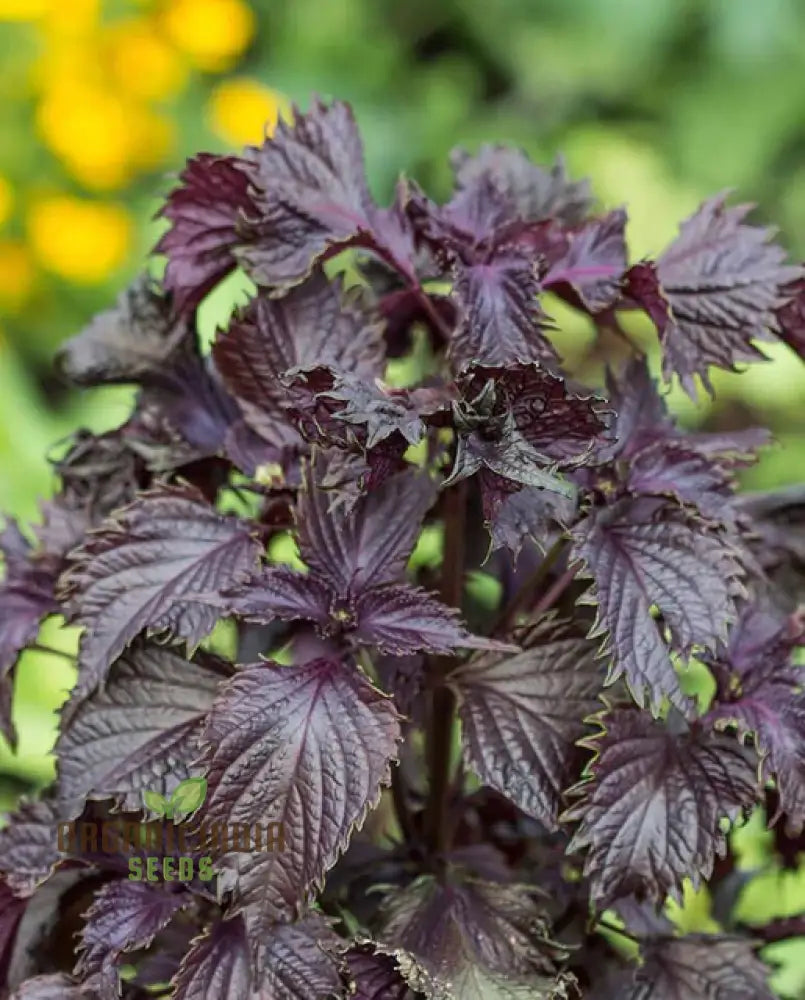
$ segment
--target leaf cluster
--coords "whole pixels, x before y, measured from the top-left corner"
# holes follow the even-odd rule
[[[677,378],[690,394],[710,387],[708,372],[762,359],[757,340],[801,342],[804,278],[767,231],[719,195],[701,206],[657,260],[629,262],[625,210],[599,212],[587,184],[505,147],[453,153],[454,194],[439,205],[403,178],[390,206],[378,206],[367,188],[360,137],[347,104],[318,102],[241,156],[200,155],[189,161],[161,211],[169,226],[155,250],[168,259],[161,283],[144,274],[60,352],[61,373],[82,387],[122,382],[139,388],[129,420],[102,436],[79,430],[54,464],[59,487],[30,536],[9,520],[0,540],[7,572],[0,588],[0,727],[13,744],[12,693],[17,660],[52,614],[81,629],[76,684],[61,713],[56,785],[12,814],[0,835],[0,978],[14,1000],[171,996],[179,1000],[496,1000],[772,998],[758,942],[725,913],[723,934],[678,936],[661,909],[690,880],[728,898],[733,864],[727,830],[760,803],[771,803],[782,839],[796,840],[805,824],[805,704],[796,652],[802,644],[803,494],[737,494],[736,476],[771,439],[761,428],[686,431],[677,425],[644,355],[623,327],[624,313],[645,313],[658,334],[664,383]],[[158,814],[163,829],[202,822],[226,829],[281,825],[283,850],[214,849],[215,882],[131,880],[130,852],[173,858],[177,842],[168,837],[144,849],[77,838],[66,850],[57,835],[65,823],[99,828],[112,817],[140,824]],[[550,303],[558,298],[590,320],[606,369],[598,385],[583,386],[558,354]],[[204,297],[238,267],[255,289],[203,353],[196,318]],[[684,675],[694,660],[712,676],[713,697],[692,699]],[[211,652],[208,636],[228,620],[232,655]],[[466,583],[485,576],[496,584],[488,601]]]

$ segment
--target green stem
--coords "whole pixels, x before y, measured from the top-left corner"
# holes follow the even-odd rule
[[[434,656],[430,662],[434,689],[431,694],[426,734],[426,755],[429,777],[429,787],[425,813],[425,833],[427,842],[435,855],[442,855],[448,846],[449,835],[448,812],[450,793],[450,766],[455,720],[455,695],[443,682],[454,661],[453,656]],[[463,594],[467,500],[467,481],[462,481],[446,489],[444,497],[445,535],[440,596],[446,605],[461,608]]]

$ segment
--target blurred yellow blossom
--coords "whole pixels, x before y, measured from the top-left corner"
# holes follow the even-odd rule
[[[26,302],[33,286],[36,271],[29,250],[21,240],[8,239],[0,241],[0,307],[7,311],[16,311]]]
[[[218,71],[226,69],[249,45],[254,35],[256,27],[254,11],[242,0],[171,0],[163,12],[163,21],[167,35],[180,51],[184,52],[196,66],[205,70]]]
[[[5,178],[0,175],[0,227],[6,222],[10,216],[13,208],[14,199],[13,192],[11,185]]]
[[[50,0],[46,7],[43,25],[47,33],[55,36],[76,37],[93,31],[96,27],[99,20],[101,0]]]
[[[129,157],[131,145],[131,132],[127,105],[119,95],[78,82],[66,80],[45,95],[37,114],[37,124],[43,140],[64,162],[68,169],[85,184],[92,187],[114,187],[124,184],[129,178]]]
[[[289,117],[290,105],[284,96],[265,86],[256,79],[245,77],[224,80],[213,91],[208,104],[208,115],[210,128],[231,145],[239,146],[261,142],[265,135],[272,133],[280,116]]]
[[[118,205],[59,195],[42,199],[33,205],[28,216],[29,239],[36,255],[43,266],[61,276],[80,284],[91,284],[103,280],[124,261],[132,238],[132,222],[128,213]]]
[[[134,96],[148,100],[163,100],[180,92],[186,82],[187,70],[184,60],[161,36],[152,20],[145,18],[128,18],[108,26],[105,36],[110,72],[114,83],[124,91]]]
[[[139,169],[157,166],[164,161],[171,148],[172,135],[170,125],[162,118],[137,102],[117,93],[77,81],[65,81],[44,96],[37,113],[37,124],[43,140],[60,158],[71,173],[86,186],[93,189],[111,189],[125,185]]]
[[[44,15],[50,6],[50,0],[0,0],[0,21],[25,21],[38,19]]]
[[[0,0],[0,21],[36,21],[46,14],[53,0]]]

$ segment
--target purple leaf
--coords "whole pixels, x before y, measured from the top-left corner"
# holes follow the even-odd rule
[[[192,312],[209,291],[236,266],[235,247],[241,243],[244,213],[253,211],[245,162],[237,158],[203,153],[189,160],[180,177],[181,185],[172,192],[160,213],[170,221],[171,227],[161,238],[155,249],[169,257],[164,280],[165,288],[173,294],[176,312],[183,314]]]
[[[437,489],[427,476],[409,469],[387,480],[350,510],[330,509],[331,500],[326,491],[315,487],[312,471],[308,474],[306,488],[300,496],[297,512],[300,554],[312,572],[342,593],[350,589],[356,592],[366,587],[398,582],[404,574],[405,566],[418,537],[423,517],[435,499]]]
[[[479,882],[441,886],[432,877],[424,876],[389,897],[376,951],[394,957],[404,979],[413,990],[446,1000],[518,1000],[566,997],[565,983],[554,975],[554,950],[545,937],[541,916],[527,890],[519,886],[496,885]]]
[[[144,274],[121,295],[115,307],[99,315],[89,326],[62,349],[61,366],[69,378],[82,385],[113,383],[135,383],[141,386],[135,415],[127,426],[129,447],[147,457],[151,466],[158,464],[154,456],[145,454],[143,446],[174,445],[168,449],[169,467],[218,453],[222,449],[231,427],[239,418],[238,407],[226,392],[215,370],[200,354],[192,325],[186,317],[177,318],[172,311],[170,298],[162,294],[149,276]],[[184,455],[178,454],[174,437],[189,447]]]
[[[800,278],[781,289],[787,300],[777,311],[776,316],[779,336],[794,351],[802,358],[805,358],[805,278]]]
[[[21,946],[18,941],[20,924],[28,906],[28,900],[15,894],[4,880],[0,882],[0,988],[4,989],[8,986],[9,971],[13,964],[14,953]]]
[[[267,940],[260,942],[260,971],[257,977],[258,997],[269,997],[278,1000],[305,1000],[334,998],[341,994],[342,986],[339,964],[334,954],[336,945],[341,943],[323,917],[313,913],[293,923],[273,927]]]
[[[40,555],[33,551],[14,520],[9,519],[0,537],[0,546],[5,562],[5,577],[0,586],[0,729],[12,747],[16,747],[16,731],[11,718],[11,708],[13,688],[13,671],[19,655],[37,637],[41,621],[48,615],[57,613],[61,610],[53,595],[60,562],[44,553]]]
[[[356,1000],[413,1000],[414,996],[397,970],[396,964],[391,957],[381,954],[374,954],[370,951],[353,948],[347,954],[347,961],[352,990],[349,995]]]
[[[337,369],[366,376],[380,373],[380,331],[377,323],[372,323],[356,301],[345,301],[340,282],[330,282],[318,268],[305,282],[282,297],[272,300],[261,294],[235,319],[226,333],[218,336],[213,347],[215,361],[229,389],[235,396],[276,417],[287,401],[287,393],[279,378],[288,370],[313,365],[331,365]]]
[[[694,505],[704,517],[732,526],[736,512],[730,502],[734,488],[734,470],[755,460],[755,450],[770,442],[767,432],[757,429],[723,433],[683,433],[675,425],[651,376],[645,358],[630,360],[616,375],[608,371],[607,378],[611,404],[617,413],[611,432],[612,440],[597,451],[596,457],[600,463],[597,482],[588,475],[586,483],[619,494],[628,493],[639,496],[668,496],[680,503]]]
[[[417,713],[422,704],[421,696],[425,682],[426,672],[426,661],[424,655],[413,655],[401,656],[380,654],[372,658],[381,688],[393,697],[395,705],[403,715],[411,717]]]
[[[88,527],[95,526],[114,510],[132,501],[138,486],[144,485],[142,465],[136,456],[124,431],[119,429],[99,436],[84,430],[79,430],[69,440],[69,447],[61,458],[51,460],[55,473],[61,481],[61,492],[55,499],[44,506],[44,525],[35,531],[44,549],[62,556],[78,545]]]
[[[388,480],[350,509],[327,510],[327,493],[315,486],[311,472],[297,509],[301,553],[312,569],[307,575],[283,568],[267,568],[221,597],[220,607],[253,621],[267,622],[276,617],[289,620],[304,619],[314,622],[321,636],[334,639],[347,638],[374,646],[386,653],[447,652],[457,647],[510,648],[470,634],[459,623],[456,612],[432,596],[405,583],[389,582],[402,577],[422,516],[435,491],[428,478],[409,472]]]
[[[396,434],[401,436],[407,445],[419,443],[424,433],[426,420],[448,409],[449,397],[447,388],[390,389],[378,380],[370,381],[360,375],[339,373],[331,369],[327,374],[319,365],[314,375],[316,381],[322,381],[329,376],[332,386],[318,391],[318,397],[344,404],[342,408],[334,408],[332,418],[353,426],[359,426],[365,429],[365,439],[362,443],[363,448],[371,449]],[[299,373],[302,378],[310,373]]]
[[[0,872],[5,882],[17,896],[24,897],[32,895],[36,888],[50,877],[63,856],[59,850],[58,841],[58,829],[59,817],[53,802],[44,800],[23,801],[7,818],[7,823],[0,831]]]
[[[142,495],[103,526],[72,556],[73,564],[61,580],[73,620],[86,627],[81,643],[77,692],[82,696],[102,684],[112,663],[141,631],[170,632],[195,645],[213,628],[219,614],[213,605],[193,599],[197,595],[223,591],[245,577],[257,562],[261,549],[250,522],[216,513],[195,490],[185,487],[160,487]]]
[[[635,357],[624,363],[617,371],[607,370],[606,381],[610,405],[615,413],[611,444],[599,454],[602,459],[617,456],[628,458],[643,446],[646,440],[665,439],[675,433],[675,425],[644,357]]]
[[[497,790],[549,829],[556,829],[564,791],[578,778],[580,760],[576,742],[586,733],[585,718],[601,708],[597,697],[603,682],[595,645],[580,636],[570,623],[547,619],[515,636],[524,650],[509,658],[494,654],[477,655],[449,675],[459,699],[465,761],[484,783]]]
[[[729,503],[733,492],[734,484],[725,469],[695,450],[682,439],[677,441],[671,440],[657,441],[640,450],[628,464],[627,489],[637,495],[669,496],[680,502],[695,505],[703,515],[716,521],[723,519],[730,524],[735,515]]]
[[[370,588],[356,602],[356,636],[365,643],[376,646],[382,653],[401,655],[423,652],[448,654],[457,648],[510,648],[503,644],[471,634],[461,625],[457,611],[445,605],[432,594],[406,584]]]
[[[149,275],[143,273],[119,297],[114,307],[97,315],[84,330],[61,348],[58,359],[61,370],[70,380],[80,385],[91,385],[137,382],[162,369],[168,361],[183,353],[192,357],[193,349],[193,331],[188,323],[171,315],[169,299],[164,296]]]
[[[802,625],[762,605],[749,605],[731,631],[727,646],[707,661],[718,682],[716,701],[706,718],[722,727],[729,725],[736,727],[740,736],[754,734],[756,747],[763,757],[765,766],[775,778],[779,795],[779,813],[785,813],[789,832],[799,831],[805,823],[805,694],[801,691],[802,680],[801,671],[793,662],[792,653],[795,648],[804,644]]]
[[[576,552],[595,581],[595,597],[598,607],[595,635],[608,632],[606,647],[613,659],[607,683],[624,674],[632,694],[639,704],[659,705],[665,695],[682,709],[687,706],[669,655],[671,649],[688,654],[695,645],[711,649],[725,637],[728,623],[736,617],[735,603],[742,590],[739,580],[741,569],[737,555],[721,535],[696,522],[682,510],[648,499],[618,501],[613,506],[595,511],[575,529]],[[651,614],[652,605],[657,607],[669,632],[670,649],[657,620]]]
[[[349,106],[339,101],[326,105],[316,100],[307,115],[296,111],[293,124],[280,121],[273,135],[262,146],[247,151],[247,171],[255,202],[248,241],[239,248],[239,257],[251,277],[259,284],[268,286],[279,292],[300,283],[308,276],[315,262],[348,245],[366,246],[406,274],[412,272],[408,257],[413,249],[398,212],[376,209],[366,183],[362,144]]]
[[[238,917],[218,921],[205,934],[194,941],[175,977],[173,997],[177,1000],[301,1000],[324,1000],[340,991],[341,982],[336,961],[323,947],[333,943],[334,935],[324,920],[314,915],[296,923],[274,926],[263,942],[264,951],[260,967],[256,973],[252,972],[249,944],[242,919]]]
[[[319,659],[294,668],[262,664],[245,668],[226,686],[209,715],[203,741],[209,745],[208,764],[209,795],[203,816],[211,821],[283,824],[285,851],[227,855],[226,865],[239,872],[238,899],[246,905],[250,927],[264,931],[271,921],[288,919],[311,893],[347,845],[354,827],[360,826],[379,796],[381,785],[390,781],[390,763],[395,757],[400,724],[392,703],[354,668],[334,660]]]
[[[498,438],[504,441],[514,432],[537,452],[559,465],[567,467],[583,463],[589,456],[599,437],[607,431],[609,414],[602,399],[589,392],[575,391],[565,381],[533,363],[508,365],[504,368],[473,365],[460,381],[462,401],[458,404],[454,422],[463,433],[483,430],[480,437],[491,442]]]
[[[221,607],[251,621],[268,623],[275,618],[286,620],[305,619],[315,622],[324,630],[329,626],[333,596],[330,590],[314,575],[301,573],[285,567],[272,567],[264,569],[233,591],[225,593],[221,601]]]
[[[592,220],[577,229],[567,231],[568,241],[566,252],[552,261],[547,273],[542,278],[542,287],[549,289],[554,286],[570,285],[585,307],[592,313],[600,312],[611,306],[620,295],[619,280],[626,268],[627,256],[625,237],[626,213],[620,208],[599,219]]]
[[[584,871],[591,881],[594,901],[604,906],[633,893],[659,902],[670,892],[680,899],[681,883],[687,876],[698,886],[700,877],[709,878],[715,858],[727,849],[721,821],[734,819],[753,804],[757,795],[757,776],[752,754],[729,737],[705,730],[696,723],[688,730],[678,715],[671,727],[638,710],[620,710],[607,715],[602,723],[606,730],[596,740],[597,755],[590,767],[591,778],[575,789],[583,798],[564,817],[581,823],[569,848],[574,851],[588,848]]]
[[[460,367],[476,362],[487,365],[504,365],[514,362],[538,361],[553,369],[558,361],[558,355],[544,334],[547,318],[537,300],[540,286],[534,262],[514,250],[497,251],[492,260],[457,266],[453,290],[459,313],[459,322],[452,344],[452,353]]]
[[[176,975],[173,985],[174,1000],[255,1000],[251,987],[250,958],[243,924],[240,916],[232,919],[217,921],[210,930],[194,941],[186,954]]]
[[[513,222],[514,202],[498,188],[488,174],[465,187],[457,189],[448,203],[442,206],[437,205],[413,182],[409,182],[406,192],[406,214],[412,225],[418,241],[429,248],[443,269],[446,262],[478,263],[489,260],[499,242],[497,237],[508,231],[507,223]]]
[[[707,369],[712,365],[734,371],[736,363],[763,360],[764,356],[751,342],[756,339],[767,339],[777,331],[776,310],[785,303],[784,286],[801,276],[799,269],[785,264],[785,252],[776,244],[770,241],[774,230],[745,224],[743,220],[753,206],[746,205],[726,207],[724,194],[706,202],[680,226],[680,234],[657,262],[657,276],[662,295],[669,306],[668,318],[660,333],[663,350],[663,372],[668,380],[675,373],[690,396],[696,397],[695,376],[699,374],[705,387],[711,391]]]
[[[105,689],[94,693],[80,703],[54,748],[59,760],[59,795],[65,800],[118,797],[124,809],[138,810],[142,805],[142,792],[147,789],[168,798],[176,786],[193,773],[192,764],[199,755],[198,740],[204,719],[215,698],[220,683],[232,673],[229,665],[210,654],[199,653],[192,663],[170,648],[139,639],[113,664]]]
[[[757,956],[751,942],[740,938],[698,934],[691,934],[681,938],[666,938],[648,942],[643,949],[644,963],[635,971],[634,984],[617,994],[624,1000],[692,1000],[697,997],[730,1000],[775,1000],[775,994],[768,985],[769,970]]]
[[[510,482],[490,473],[482,473],[481,477],[485,520],[489,529],[493,549],[508,548],[516,559],[526,540],[531,539],[542,545],[556,526],[566,526],[572,521],[577,509],[575,500],[551,489],[528,487],[512,491]]]
[[[86,915],[80,943],[75,973],[85,979],[89,985],[105,995],[114,996],[118,990],[118,965],[123,953],[148,947],[157,932],[164,928],[178,911],[189,903],[192,897],[186,892],[169,890],[164,884],[121,880],[105,884],[95,893],[94,902]]]
[[[623,276],[621,283],[625,306],[633,305],[644,310],[660,333],[664,332],[670,320],[670,306],[663,294],[657,273],[657,265],[651,261],[644,260],[630,267]]]
[[[587,461],[607,430],[608,415],[597,397],[570,393],[563,380],[546,372],[535,364],[519,364],[501,368],[472,365],[459,381],[460,399],[453,407],[453,422],[457,437],[455,461],[448,482],[479,474],[485,520],[491,530],[494,548],[505,545],[517,553],[528,535],[540,538],[552,520],[565,521],[575,513],[577,493],[574,484],[556,476],[556,466],[568,468]]]
[[[513,215],[522,220],[535,221],[552,218],[570,226],[579,224],[589,212],[592,202],[589,181],[572,181],[568,178],[564,161],[560,156],[549,169],[531,163],[524,151],[500,146],[484,145],[474,157],[460,149],[453,150],[450,157],[458,189],[462,191],[486,181],[491,183],[513,207]]]
[[[748,537],[749,550],[772,581],[776,598],[782,607],[793,611],[799,602],[805,602],[805,589],[803,585],[803,571],[805,565],[805,492],[801,485],[797,484],[780,489],[740,495],[732,500],[742,525],[752,530]]]

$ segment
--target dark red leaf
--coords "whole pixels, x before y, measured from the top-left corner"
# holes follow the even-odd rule
[[[567,982],[553,973],[555,950],[546,939],[544,926],[533,900],[523,888],[478,882],[441,886],[431,877],[423,876],[403,890],[389,896],[376,950],[395,959],[403,977],[411,988],[428,996],[454,1000],[527,1000],[550,1000],[571,995],[566,992]]]
[[[336,961],[321,945],[332,945],[334,936],[323,919],[311,916],[295,924],[274,926],[262,942],[262,955],[258,970],[252,971],[250,947],[243,922],[239,917],[219,921],[193,943],[175,977],[173,997],[177,1000],[302,1000],[324,1000],[340,991],[341,982]]]
[[[180,177],[181,184],[170,195],[160,214],[170,220],[171,228],[160,238],[155,251],[168,255],[168,263],[165,275],[165,287],[173,294],[176,311],[183,314],[191,313],[209,291],[236,266],[235,249],[242,241],[243,215],[253,210],[245,161],[236,158],[202,153],[189,160]]]
[[[188,322],[171,315],[171,304],[148,274],[142,274],[121,294],[113,307],[97,315],[84,330],[65,344],[59,352],[58,362],[63,373],[72,381],[80,385],[91,385],[138,382],[164,369],[165,364],[181,355],[192,356],[194,351],[194,333]]]
[[[87,628],[81,640],[77,694],[84,695],[103,683],[113,662],[140,631],[169,632],[197,645],[213,627],[219,615],[213,604],[193,599],[199,595],[221,592],[245,577],[256,564],[262,548],[251,522],[217,513],[194,489],[161,487],[144,494],[94,533],[72,557],[73,564],[61,580],[73,620]]]
[[[611,306],[620,294],[619,280],[626,269],[627,255],[625,238],[626,212],[620,208],[599,219],[589,221],[577,229],[567,231],[568,242],[566,251],[551,262],[547,272],[542,278],[542,287],[549,289],[554,286],[569,285],[576,293],[585,307],[592,313],[600,312]]]
[[[666,379],[676,373],[689,395],[696,396],[695,375],[700,376],[705,387],[711,389],[707,372],[711,365],[734,371],[737,363],[761,360],[765,357],[753,344],[753,340],[770,338],[777,330],[776,310],[786,302],[784,287],[800,276],[799,268],[785,265],[785,252],[771,240],[773,230],[746,224],[743,220],[753,206],[745,205],[727,207],[725,195],[719,195],[704,203],[680,228],[679,236],[657,261],[656,270],[661,297],[668,303],[668,319],[660,333],[664,356],[663,369]],[[651,298],[648,311],[656,311]]]
[[[314,264],[335,250],[352,244],[367,247],[407,275],[412,272],[409,256],[414,250],[399,212],[376,209],[366,183],[362,144],[349,106],[338,101],[328,105],[316,100],[307,114],[295,111],[293,125],[281,120],[273,134],[261,147],[247,151],[247,170],[254,197],[249,238],[239,250],[240,259],[253,280],[280,293],[307,278]]]
[[[227,855],[226,867],[238,872],[237,897],[247,908],[247,917],[256,934],[264,932],[272,921],[289,919],[346,847],[354,827],[360,826],[390,777],[390,762],[395,758],[400,723],[391,701],[374,688],[355,668],[334,660],[316,659],[296,668],[262,664],[244,668],[225,688],[210,713],[204,736],[208,749],[209,796],[203,812],[206,819],[228,823],[283,823],[285,851]]]
[[[700,934],[694,934],[679,938],[666,938],[650,942],[643,947],[644,964],[636,970],[634,984],[618,995],[625,1000],[693,1000],[697,998],[722,998],[732,1000],[774,1000],[775,996],[768,984],[769,970],[756,955],[751,942],[744,939]]]
[[[595,582],[594,600],[597,604],[597,627],[594,635],[606,634],[606,649],[613,657],[608,683],[624,674],[631,691],[639,704],[659,705],[665,695],[682,708],[687,706],[670,658],[670,649],[689,654],[696,645],[713,650],[718,642],[725,638],[728,625],[736,616],[736,599],[743,593],[739,580],[741,569],[736,552],[721,534],[697,522],[680,509],[648,499],[622,500],[609,507],[596,510],[575,529],[576,553],[583,560]],[[670,634],[668,642],[650,609],[656,605]]]
[[[457,266],[453,291],[458,310],[459,321],[451,347],[452,354],[461,367],[476,362],[487,365],[504,365],[514,362],[538,361],[553,369],[558,361],[558,355],[544,334],[548,319],[538,302],[540,286],[534,262],[513,250],[501,250],[490,260]]]
[[[584,797],[565,816],[580,823],[569,849],[588,849],[584,872],[591,880],[593,897],[602,907],[632,893],[661,902],[668,893],[679,897],[683,880],[689,876],[697,886],[701,877],[710,878],[715,857],[727,850],[722,820],[733,820],[754,804],[758,793],[757,772],[752,753],[729,737],[704,729],[695,723],[689,730],[677,714],[669,726],[638,710],[622,710],[608,714],[603,721],[604,731],[594,742],[598,755],[590,766],[591,778],[576,789]]]
[[[59,762],[59,792],[63,800],[81,802],[87,797],[118,798],[124,808],[138,811],[142,806],[142,791],[149,790],[169,798],[175,786],[195,772],[192,767],[199,754],[198,739],[206,713],[212,704],[220,683],[232,673],[229,665],[210,654],[198,653],[192,663],[172,648],[138,639],[111,667],[106,687],[83,700],[74,712],[68,712],[69,723],[60,736],[55,749]]]
[[[458,190],[465,190],[487,181],[512,205],[514,217],[529,221],[555,219],[568,226],[577,225],[589,212],[592,202],[589,180],[572,181],[568,178],[564,161],[560,156],[549,169],[532,163],[523,150],[485,144],[474,156],[459,148],[450,153]]]
[[[93,904],[87,914],[80,942],[76,973],[103,995],[114,996],[119,990],[118,965],[124,953],[147,947],[158,931],[165,927],[176,913],[191,901],[190,894],[181,890],[173,891],[161,883],[155,883],[121,880],[105,884],[95,895]]]
[[[465,760],[485,784],[496,789],[550,829],[556,829],[564,791],[578,778],[580,761],[576,742],[586,733],[585,719],[601,707],[597,697],[603,684],[603,673],[597,661],[596,645],[581,637],[570,623],[546,619],[516,635],[523,651],[509,657],[481,653],[449,675],[459,699]]]
[[[716,700],[707,717],[721,726],[735,726],[741,738],[751,733],[769,771],[774,776],[779,794],[779,813],[785,813],[789,833],[801,830],[805,822],[805,695],[802,691],[802,672],[793,662],[792,653],[796,646],[805,644],[801,624],[768,607],[758,604],[748,606],[730,633],[729,642],[719,655],[708,660],[718,682]]]

